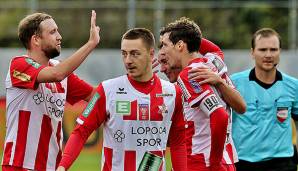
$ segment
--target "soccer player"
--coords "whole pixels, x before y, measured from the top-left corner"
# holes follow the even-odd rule
[[[2,171],[25,171],[29,170],[48,171],[55,171],[61,158],[61,147],[63,138],[62,129],[62,119],[64,111],[65,101],[73,104],[81,100],[88,100],[92,97],[92,93],[94,88],[76,76],[72,73],[85,59],[92,50],[96,47],[100,40],[99,33],[99,28],[96,24],[96,12],[92,11],[91,19],[90,36],[88,42],[72,55],[68,58],[61,62],[52,59],[60,54],[62,38],[58,31],[58,28],[54,20],[50,15],[43,13],[36,13],[29,15],[20,21],[18,29],[19,38],[27,50],[27,54],[15,57],[11,60],[5,84],[7,93],[6,96],[6,134],[2,164]]]
[[[178,82],[183,91],[186,102],[184,106],[184,111],[187,122],[187,137],[188,159],[188,170],[218,170],[225,168],[229,170],[234,170],[233,163],[237,161],[237,155],[235,151],[231,137],[231,126],[229,122],[227,133],[223,131],[227,129],[226,122],[228,115],[223,106],[228,108],[226,103],[230,103],[242,114],[245,110],[245,103],[237,91],[233,89],[227,74],[227,69],[223,61],[223,53],[218,47],[211,42],[205,39],[201,39],[201,33],[199,27],[192,21],[182,18],[169,24],[161,30],[160,44],[160,49],[158,58],[161,65],[161,71],[165,73],[171,82],[177,81],[178,73],[184,68],[186,69],[180,73],[180,78]],[[198,58],[196,52],[198,51],[206,56]],[[190,68],[195,69],[192,77],[188,71]],[[191,80],[187,77],[201,78]],[[205,83],[214,84],[214,87]],[[225,166],[220,166],[222,161]],[[226,143],[224,140],[227,134]],[[228,121],[231,122],[231,116]],[[199,76],[196,74],[200,72]]]
[[[236,165],[238,171],[262,170],[263,171],[297,171],[297,166],[292,157],[294,153],[294,149],[292,143],[292,137],[291,116],[297,119],[298,109],[298,81],[297,79],[283,73],[276,68],[280,60],[281,44],[281,40],[279,34],[274,30],[270,28],[262,28],[254,33],[251,43],[251,55],[255,62],[254,68],[233,74],[231,78],[239,91],[247,102],[247,112],[242,116],[238,116],[237,112],[233,112],[233,128],[234,132],[233,137],[239,157],[239,161]]]
[[[146,170],[165,170],[165,152],[167,144],[170,146],[172,164],[175,171],[186,171],[185,123],[183,118],[182,93],[177,86],[166,81],[159,79],[152,71],[152,61],[154,54],[154,36],[149,30],[142,28],[136,28],[127,31],[122,37],[121,48],[123,62],[127,71],[127,75],[104,81],[98,86],[97,91],[85,110],[77,120],[78,125],[72,133],[66,145],[62,159],[57,170],[62,171],[69,168],[80,152],[89,135],[103,123],[103,130],[104,138],[102,154],[102,170],[107,171],[112,170],[117,171],[122,170],[127,171]]]

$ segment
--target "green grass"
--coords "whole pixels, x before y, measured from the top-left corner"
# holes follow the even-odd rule
[[[77,159],[73,164],[69,170],[70,171],[83,171],[81,170],[88,171],[100,171],[101,159],[100,161],[101,157],[100,152],[93,154],[95,153],[92,153],[82,152]],[[166,157],[168,165],[167,166],[167,171],[170,171],[171,169],[170,156],[168,152]],[[2,160],[2,154],[1,152],[0,157]],[[2,171],[2,169],[0,166],[0,171]]]
[[[83,171],[81,170],[88,171],[100,171],[101,159],[101,155],[99,153],[93,154],[95,153],[88,153],[82,152],[69,170],[70,171]]]
[[[68,170],[71,171],[82,171],[82,169],[85,171],[100,171],[100,169],[101,161],[100,163],[101,156],[98,152],[98,154],[88,153],[83,153],[85,152],[81,153],[77,159],[74,163],[73,166]],[[170,171],[171,169],[171,167],[170,156],[168,152],[166,156],[167,164],[167,169],[165,170]]]

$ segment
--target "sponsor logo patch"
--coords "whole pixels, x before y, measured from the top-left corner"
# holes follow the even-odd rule
[[[85,117],[89,117],[88,116],[92,110],[94,108],[95,104],[100,97],[101,96],[97,93],[95,93],[95,94],[91,100],[88,104],[84,111],[82,115]]]
[[[169,113],[168,112],[168,109],[166,105],[165,104],[161,104],[163,105],[158,106],[159,110],[158,113],[165,114]]]
[[[224,64],[217,58],[215,57],[213,61],[211,62],[214,64],[218,71],[220,71],[224,68]]]
[[[125,134],[120,130],[118,130],[114,133],[113,138],[114,138],[116,142],[121,143],[125,138]]]
[[[29,58],[26,58],[25,61],[32,66],[37,69],[41,66],[41,65]]]
[[[156,97],[172,97],[174,95],[170,93],[159,93],[161,94],[156,94]]]
[[[25,82],[30,82],[31,80],[31,76],[27,74],[20,72],[16,70],[14,70],[13,73],[13,77]]]
[[[288,115],[288,108],[286,107],[278,107],[277,110],[277,119],[282,123],[287,119]]]
[[[203,90],[202,89],[198,82],[194,80],[189,80],[191,87],[194,89],[195,93],[199,93]]]
[[[127,94],[127,92],[123,89],[125,88],[118,88],[118,91],[115,93],[120,94]]]
[[[131,105],[130,101],[116,101],[116,112],[117,114],[126,115],[130,115],[131,111]]]

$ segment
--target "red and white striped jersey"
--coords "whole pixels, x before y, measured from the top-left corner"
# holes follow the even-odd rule
[[[111,170],[135,171],[140,167],[144,167],[149,164],[148,155],[155,156],[149,160],[155,160],[155,167],[159,170],[165,170],[165,153],[170,131],[174,131],[178,129],[184,129],[185,124],[183,118],[181,92],[177,86],[160,79],[155,75],[151,81],[151,85],[152,89],[146,94],[139,91],[132,85],[127,75],[102,82],[98,89],[97,93],[93,98],[82,114],[77,120],[79,125],[78,129],[85,128],[91,132],[100,126],[103,120],[103,134],[104,138],[102,156],[102,170],[106,171]],[[179,136],[178,132],[170,135]],[[65,162],[63,157],[62,163]],[[73,153],[69,153],[69,156]]]
[[[38,74],[45,66],[39,64],[27,56],[19,56],[11,60],[5,84],[7,93],[6,96],[6,132],[4,152],[2,165],[8,165],[32,170],[45,171],[54,171],[61,160],[61,149],[63,137],[62,128],[62,118],[66,101],[73,103],[85,98],[91,93],[93,88],[73,74],[66,78],[60,82],[48,83],[36,83]],[[57,65],[59,61],[51,59],[49,65]]]
[[[228,84],[234,88],[232,83],[227,74],[227,68],[221,58],[214,54],[208,53],[203,57],[197,58],[191,61],[189,65],[180,73],[178,80],[178,84],[182,90],[184,97],[184,111],[185,119],[187,123],[186,128],[186,136],[188,159],[188,165],[190,166],[198,162],[194,160],[202,160],[198,163],[204,164],[208,168],[210,165],[211,138],[210,119],[210,114],[217,109],[221,107],[224,107],[229,115],[229,119],[227,131],[227,135],[223,154],[223,158],[222,163],[228,164],[232,164],[238,161],[238,157],[234,145],[231,134],[232,118],[229,107],[222,98],[220,92],[214,87],[210,85],[205,84],[201,85],[199,83],[200,80],[188,80],[188,70],[195,67],[208,67],[213,71],[218,73],[222,78],[226,80]]]

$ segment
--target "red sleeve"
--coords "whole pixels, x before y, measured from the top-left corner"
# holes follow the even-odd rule
[[[224,59],[224,55],[222,51],[217,45],[210,41],[204,38],[202,38],[201,41],[201,43],[199,51],[202,55],[204,55],[208,53],[214,53],[221,57],[223,61]]]
[[[223,107],[216,109],[210,116],[211,139],[211,143],[210,162],[210,166],[216,168],[220,166],[223,156],[223,152],[225,143],[228,123],[228,114]]]
[[[78,124],[72,133],[66,144],[64,152],[61,160],[59,166],[64,166],[67,170],[72,164],[78,156],[90,134],[96,129],[107,119],[105,94],[102,85],[100,84],[97,89],[97,91],[81,115],[77,118],[77,122]]]
[[[68,76],[67,89],[67,102],[71,103],[69,104],[74,104],[79,101],[82,100],[86,99],[92,92],[93,88],[92,86],[79,78],[79,77],[72,73]]]
[[[169,135],[169,141],[168,143],[170,147],[171,157],[172,162],[173,170],[178,171],[183,171],[187,170],[187,164],[186,155],[187,157],[185,138],[185,123],[183,115],[182,97],[182,93],[178,86],[176,86],[176,90],[177,94],[176,93],[175,112],[173,116],[172,123],[172,124]]]
[[[12,84],[12,86],[20,88],[32,89],[36,89],[38,87],[37,78],[37,77],[39,73],[45,66],[41,65],[34,61],[30,58],[26,57],[15,57],[17,58],[13,58],[11,62],[9,71]]]

